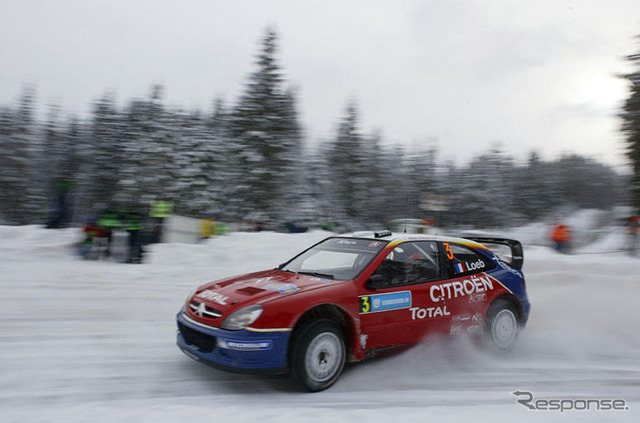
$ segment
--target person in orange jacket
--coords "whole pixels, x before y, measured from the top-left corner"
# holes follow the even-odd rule
[[[558,252],[565,253],[569,251],[569,245],[571,241],[571,229],[568,225],[558,224],[554,226],[551,235],[551,240],[555,243],[555,247]]]

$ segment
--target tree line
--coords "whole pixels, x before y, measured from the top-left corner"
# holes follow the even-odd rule
[[[379,134],[362,131],[357,101],[348,101],[334,137],[313,148],[306,145],[298,114],[296,89],[288,86],[277,60],[278,36],[272,28],[262,37],[254,68],[234,106],[217,99],[212,113],[166,107],[162,86],[153,85],[147,97],[130,100],[121,107],[110,92],[95,101],[90,118],[65,117],[58,107],[51,107],[44,122],[36,118],[37,95],[34,87],[25,87],[17,104],[0,107],[0,224],[22,224],[43,223],[56,209],[64,195],[69,207],[66,224],[76,224],[108,207],[144,211],[155,196],[172,197],[177,215],[196,216],[209,212],[226,221],[254,221],[273,228],[287,221],[308,225],[334,221],[346,229],[378,227],[393,219],[408,217],[436,217],[440,225],[503,226],[548,217],[566,208],[608,208],[627,200],[627,180],[608,166],[575,154],[548,161],[533,152],[525,163],[519,163],[497,146],[463,165],[442,160],[436,147],[414,150],[398,145],[386,145]],[[433,198],[443,206],[433,211]],[[71,184],[61,187],[61,179]]]

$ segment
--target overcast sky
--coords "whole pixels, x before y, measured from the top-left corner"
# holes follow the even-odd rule
[[[278,0],[148,0],[0,0],[0,105],[15,104],[25,81],[37,84],[40,104],[59,103],[67,112],[88,113],[94,100],[111,89],[122,104],[132,97],[146,96],[152,83],[164,83],[167,105],[210,111],[215,96],[234,104],[250,72],[266,26],[275,26],[280,36],[279,60],[288,82],[297,87],[301,121],[311,144],[330,139],[350,97],[360,105],[362,128],[368,134],[379,129],[386,143],[403,143],[409,148],[437,145],[445,158],[464,160],[499,143],[519,160],[533,149],[550,159],[564,152],[576,152],[619,166],[625,161],[617,111],[627,95],[627,85],[615,75],[631,70],[624,57],[640,50],[640,0]]]

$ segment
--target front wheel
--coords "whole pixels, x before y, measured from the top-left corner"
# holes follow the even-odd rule
[[[487,313],[485,332],[485,336],[488,340],[492,348],[500,352],[505,352],[510,351],[513,347],[519,331],[519,324],[515,307],[510,301],[498,301],[492,305]]]
[[[313,392],[324,390],[332,385],[339,377],[343,370],[346,359],[346,350],[342,331],[336,323],[327,319],[323,319],[310,322],[301,328],[295,338],[292,345],[290,369],[293,380],[306,390]]]

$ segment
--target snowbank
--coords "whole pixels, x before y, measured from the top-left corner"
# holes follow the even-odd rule
[[[178,421],[283,422],[314,421],[351,422],[402,421],[527,421],[637,421],[640,408],[640,306],[640,261],[620,254],[563,256],[545,247],[526,247],[524,268],[533,309],[528,327],[522,334],[513,353],[499,358],[476,349],[463,339],[431,340],[404,353],[349,366],[340,381],[329,390],[315,394],[301,394],[283,377],[259,377],[229,374],[211,369],[189,359],[176,348],[174,318],[189,290],[204,282],[237,273],[272,267],[327,235],[324,231],[301,234],[235,233],[196,245],[165,244],[152,246],[146,263],[137,266],[106,261],[83,261],[73,254],[71,246],[78,238],[78,230],[46,230],[39,227],[0,227],[0,421],[5,422],[174,422]],[[531,411],[516,403],[515,390],[528,390],[538,397],[624,398],[631,411],[550,412]],[[593,251],[609,249],[604,237],[601,246],[593,246]]]

